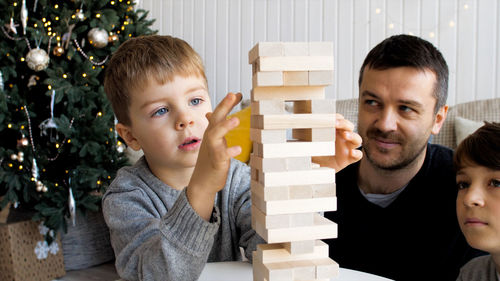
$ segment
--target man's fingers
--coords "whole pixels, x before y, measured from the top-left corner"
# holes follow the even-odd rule
[[[354,129],[354,124],[348,120],[347,119],[339,118],[338,119],[338,115],[337,114],[336,123],[335,125],[337,130],[342,130],[353,131]]]

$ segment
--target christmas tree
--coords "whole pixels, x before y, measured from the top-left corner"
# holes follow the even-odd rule
[[[102,86],[106,63],[119,45],[131,37],[155,33],[150,28],[153,22],[146,19],[147,13],[143,10],[134,10],[134,1],[118,0],[32,0],[0,0],[0,26],[1,30],[0,51],[0,182],[1,208],[5,208],[10,201],[14,207],[32,212],[33,220],[41,220],[49,228],[56,231],[67,230],[66,218],[74,219],[76,212],[99,211],[101,195],[113,178],[117,170],[127,162],[123,152],[124,147],[114,130],[115,118]]]

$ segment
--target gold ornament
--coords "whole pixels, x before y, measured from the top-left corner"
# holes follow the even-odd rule
[[[59,46],[54,47],[53,51],[53,55],[59,57],[63,55],[64,53],[64,48],[62,46],[58,45]]]
[[[108,33],[107,31],[101,28],[92,28],[88,33],[88,39],[91,45],[95,47],[96,48],[101,48],[105,47],[108,43],[108,37],[109,39]]]
[[[118,39],[119,39],[117,34],[113,34],[108,37],[108,42],[111,43],[118,41]]]
[[[47,68],[50,60],[48,54],[42,49],[37,48],[30,51],[29,51],[26,57],[26,61],[29,68],[35,71],[39,71],[43,70]]]

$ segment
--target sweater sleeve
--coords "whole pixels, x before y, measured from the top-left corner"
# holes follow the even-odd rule
[[[120,277],[127,280],[197,280],[206,262],[214,241],[214,237],[220,224],[220,216],[216,207],[211,222],[204,221],[192,208],[188,202],[185,191],[181,192],[177,200],[172,207],[163,217],[159,217],[153,203],[142,190],[137,188],[126,191],[116,192],[108,192],[103,199],[103,211],[106,222],[110,230],[110,236],[116,258],[115,266]]]
[[[239,246],[243,248],[245,253],[245,257],[250,261],[252,261],[252,252],[255,251],[258,244],[266,244],[267,242],[257,234],[251,225],[251,210],[252,202],[251,204],[250,175],[250,168],[246,165],[242,163],[238,163],[241,164],[240,168],[235,170],[232,176],[233,180],[232,185],[232,194],[234,207],[233,207],[236,224],[239,234]]]

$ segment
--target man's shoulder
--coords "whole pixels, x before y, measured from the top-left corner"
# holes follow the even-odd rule
[[[462,267],[460,271],[460,275],[458,280],[493,280],[488,278],[495,276],[495,267],[491,255],[486,255],[484,256],[480,256],[475,258],[471,260]]]

